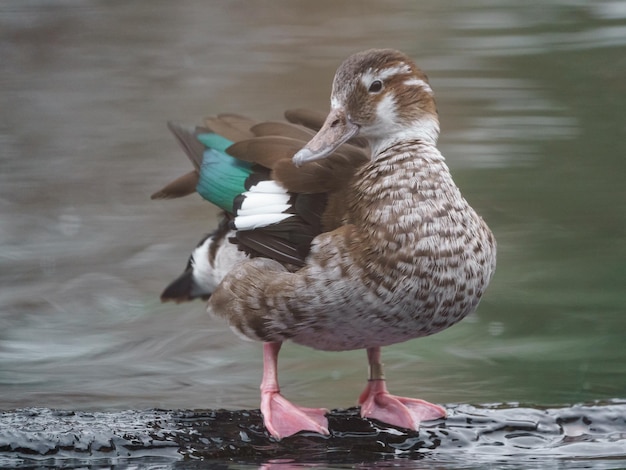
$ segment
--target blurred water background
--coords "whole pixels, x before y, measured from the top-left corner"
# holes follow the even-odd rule
[[[203,116],[228,110],[261,119],[280,118],[285,108],[304,106],[327,111],[331,80],[338,64],[350,53],[370,47],[394,47],[409,53],[428,74],[437,97],[442,127],[440,146],[464,195],[490,224],[500,244],[497,274],[477,313],[439,335],[386,348],[384,355],[391,392],[443,403],[519,402],[534,405],[562,405],[626,397],[626,2],[616,0],[474,0],[269,2],[46,0],[2,0],[0,10],[0,409],[36,406],[87,410],[162,408],[258,408],[261,365],[261,344],[240,341],[221,321],[208,317],[201,302],[177,306],[158,302],[161,289],[182,271],[191,248],[216,225],[216,212],[196,195],[173,201],[150,201],[149,194],[191,167],[164,125],[170,119],[196,124]],[[365,352],[325,353],[287,344],[281,355],[281,385],[290,400],[311,406],[344,407],[354,404],[367,376]]]

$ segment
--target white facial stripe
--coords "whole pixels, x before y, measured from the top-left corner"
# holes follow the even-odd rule
[[[376,72],[374,70],[370,69],[361,76],[361,81],[366,88],[370,88],[369,87],[373,81],[378,80],[383,81],[392,76],[398,74],[411,74],[411,67],[404,63],[399,64]]]
[[[430,94],[434,93],[428,83],[423,80],[413,77],[403,82],[404,85],[409,86],[416,86],[420,87],[425,91]]]
[[[384,80],[391,76],[398,74],[407,74],[411,73],[411,68],[404,63],[400,63],[400,64],[390,68],[384,69],[379,73],[378,78]]]
[[[380,120],[384,121],[386,123],[391,123],[395,122],[397,115],[396,111],[397,109],[395,98],[393,94],[386,94],[380,101],[377,106],[377,114]]]

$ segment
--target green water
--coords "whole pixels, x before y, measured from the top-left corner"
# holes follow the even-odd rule
[[[215,212],[197,197],[161,202],[149,201],[149,194],[188,169],[186,160],[164,126],[168,118],[197,124],[203,115],[226,111],[247,114],[259,119],[280,117],[283,109],[298,106],[326,109],[334,69],[349,53],[370,47],[396,47],[410,54],[429,76],[438,101],[442,127],[440,146],[464,195],[490,224],[499,242],[497,273],[476,315],[435,336],[387,348],[383,353],[391,391],[443,403],[519,402],[534,405],[560,405],[626,397],[626,3],[618,1],[542,1],[308,2],[207,3],[196,0],[177,2],[135,2],[7,0],[0,4],[0,216],[0,409],[36,406],[89,409],[257,407],[261,362],[259,344],[241,342],[225,325],[206,316],[202,304],[162,305],[157,301],[162,288],[181,271],[193,246],[215,223]],[[297,403],[341,408],[354,404],[366,376],[365,352],[322,353],[286,344],[281,354],[281,380],[285,394]]]

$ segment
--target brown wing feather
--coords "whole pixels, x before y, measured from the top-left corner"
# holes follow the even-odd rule
[[[168,128],[173,134],[186,155],[194,166],[194,170],[183,175],[168,184],[158,191],[151,195],[151,199],[168,199],[182,197],[191,194],[195,192],[199,177],[199,170],[202,162],[203,154],[205,149],[203,144],[197,140],[196,136],[200,133],[207,132],[207,129],[197,127],[192,129],[173,122],[167,122]]]
[[[252,119],[234,114],[219,114],[221,115],[204,118],[204,125],[212,132],[220,135],[234,142],[250,138],[254,136],[250,131],[250,128],[257,122]]]
[[[253,126],[250,130],[256,137],[267,136],[280,136],[287,137],[303,141],[305,143],[309,141],[315,135],[314,131],[301,126],[285,122],[277,121],[269,121],[265,122],[262,122]]]
[[[194,170],[181,176],[168,184],[160,190],[151,195],[151,199],[172,199],[186,196],[195,192],[199,179],[199,175],[197,171]]]
[[[342,154],[347,157],[351,160],[352,164],[360,166],[366,162],[370,161],[370,152],[369,148],[364,148],[354,145],[350,143],[344,143],[337,149],[337,153]]]
[[[257,121],[249,117],[241,115],[234,113],[221,113],[217,115],[218,119],[231,125],[231,126],[240,130],[243,132],[246,132],[253,126],[257,123]]]
[[[334,230],[345,224],[345,215],[347,208],[347,199],[349,191],[346,187],[341,189],[334,191],[328,195],[327,204],[320,220],[322,229],[321,232],[326,232]]]
[[[333,191],[348,185],[355,173],[368,159],[361,153],[348,156],[336,151],[332,156],[322,160],[305,164],[300,167],[295,167],[291,160],[282,160],[276,163],[273,169],[272,177],[283,185],[288,191],[297,192],[317,193]]]
[[[279,161],[286,158],[290,161],[293,155],[304,146],[305,142],[287,137],[275,136],[264,136],[262,137],[257,137],[237,142],[228,148],[227,151],[230,155],[238,159],[259,164],[271,169]]]
[[[298,124],[317,132],[322,126],[325,120],[327,114],[309,109],[298,108],[296,109],[290,109],[285,111],[284,115],[287,120],[288,121],[294,124]]]
[[[196,136],[203,132],[207,132],[205,128],[196,127],[192,129],[171,121],[170,120],[167,124],[168,129],[172,132],[180,146],[181,146],[185,153],[192,163],[196,171],[199,171],[202,161],[205,148],[203,144],[197,140]]]
[[[291,109],[284,112],[286,120],[292,123],[301,125],[316,132],[321,128],[327,115],[328,114],[308,109],[299,108],[297,109]],[[348,142],[360,148],[366,149],[368,147],[368,143],[366,139],[358,137],[349,140]]]

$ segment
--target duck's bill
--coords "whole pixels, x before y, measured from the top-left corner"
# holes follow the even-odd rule
[[[325,158],[332,154],[337,148],[351,138],[358,134],[359,130],[359,126],[351,122],[343,109],[332,109],[321,128],[315,136],[299,151],[293,157],[293,161],[296,166],[300,166],[305,163]]]

